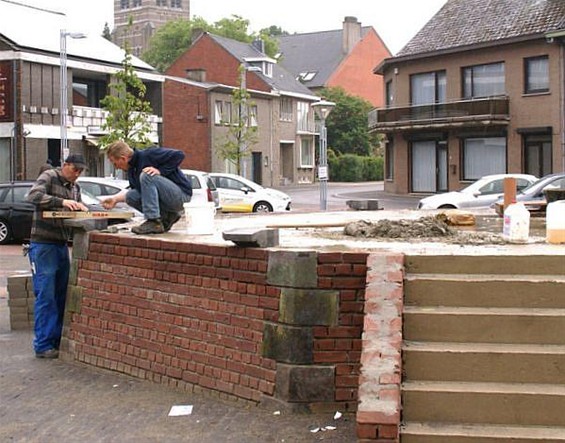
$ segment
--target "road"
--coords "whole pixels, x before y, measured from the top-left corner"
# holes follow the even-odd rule
[[[328,211],[334,211],[349,210],[347,204],[347,200],[361,199],[377,199],[379,202],[379,208],[390,210],[401,209],[411,209],[416,208],[417,204],[421,197],[419,196],[402,195],[402,196],[386,193],[383,189],[383,181],[378,182],[346,183],[328,183]],[[293,211],[307,212],[310,211],[318,211],[320,207],[320,194],[319,183],[314,184],[296,185],[281,187],[277,189],[290,195],[292,199],[292,207]]]

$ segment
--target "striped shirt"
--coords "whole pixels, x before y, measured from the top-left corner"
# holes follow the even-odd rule
[[[81,198],[80,188],[78,184],[74,184],[65,179],[61,173],[61,170],[58,168],[45,171],[38,177],[27,197],[27,201],[35,205],[35,210],[33,216],[31,235],[31,242],[48,243],[66,243],[70,235],[70,229],[66,228],[63,223],[64,219],[44,219],[41,213],[46,210],[64,210],[63,204],[63,200],[74,200],[80,202]]]

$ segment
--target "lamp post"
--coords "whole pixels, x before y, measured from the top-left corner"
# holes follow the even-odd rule
[[[329,177],[328,173],[327,156],[327,133],[325,123],[327,117],[335,106],[335,103],[323,100],[312,104],[312,106],[321,123],[320,127],[319,142],[319,157],[318,176],[320,184],[320,210],[324,211],[327,210],[327,182]]]
[[[60,165],[62,166],[64,160],[69,154],[67,134],[67,124],[68,112],[67,107],[68,95],[67,72],[67,51],[66,47],[67,37],[77,39],[86,38],[86,34],[77,32],[69,32],[62,28],[60,31],[60,136],[61,140],[60,145]]]

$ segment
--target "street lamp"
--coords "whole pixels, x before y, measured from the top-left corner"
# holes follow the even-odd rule
[[[68,112],[67,107],[68,95],[67,72],[67,54],[66,45],[67,37],[78,39],[86,38],[87,34],[76,32],[69,32],[62,28],[60,31],[60,136],[61,140],[60,147],[60,165],[62,166],[64,160],[69,154],[67,134],[67,122]]]
[[[318,176],[320,183],[320,210],[324,211],[327,210],[327,183],[329,175],[328,176],[327,153],[327,135],[325,123],[326,118],[335,106],[335,103],[323,100],[312,104],[312,106],[321,123],[320,127],[319,142],[319,157]]]

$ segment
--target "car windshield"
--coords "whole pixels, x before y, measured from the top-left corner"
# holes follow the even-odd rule
[[[541,188],[539,187],[544,187],[548,184],[552,182],[556,177],[554,176],[550,176],[552,177],[543,177],[537,180],[530,185],[520,191],[519,190],[519,194],[529,194],[535,192],[536,192]]]

